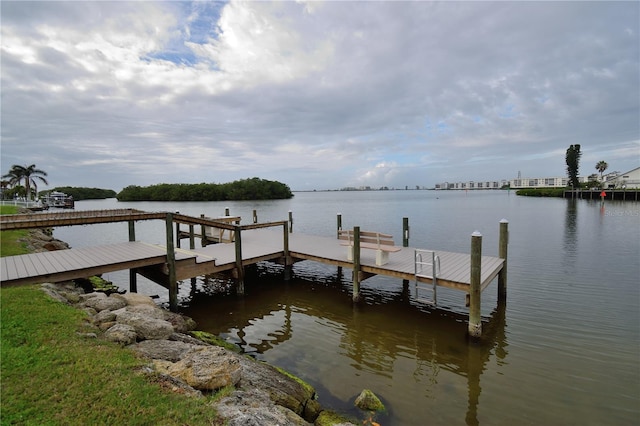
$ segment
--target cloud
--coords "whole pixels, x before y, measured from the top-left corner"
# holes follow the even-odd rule
[[[2,114],[2,169],[7,171],[12,164],[35,164],[49,172],[51,185],[96,186],[117,189],[136,183],[224,181],[255,176],[283,181],[295,189],[320,189],[362,185],[398,187],[433,184],[446,180],[496,180],[514,177],[519,169],[528,176],[564,176],[564,152],[570,144],[581,143],[585,161],[605,159],[612,169],[625,171],[640,165],[639,4],[632,2],[235,2],[94,2],[2,2],[1,54]]]

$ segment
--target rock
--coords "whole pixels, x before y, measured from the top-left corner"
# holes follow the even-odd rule
[[[359,408],[363,410],[374,411],[384,411],[385,407],[380,400],[371,390],[365,389],[361,393],[355,400],[355,405]]]
[[[95,309],[88,307],[83,307],[82,310],[83,311],[90,317],[91,317],[97,314],[97,312]]]
[[[88,338],[97,338],[97,334],[92,332],[88,332],[84,333],[80,332],[76,332],[77,335],[81,337]]]
[[[172,325],[166,321],[150,317],[144,316],[134,312],[125,311],[115,316],[118,323],[126,324],[132,326],[135,330],[139,339],[142,340],[165,339],[172,335],[174,331]]]
[[[120,296],[115,294],[110,296],[91,299],[85,302],[86,305],[94,308],[99,312],[105,310],[113,311],[127,306],[127,302],[121,298],[113,296]]]
[[[316,396],[315,391],[311,386],[292,376],[288,375],[272,366],[249,358],[240,356],[239,358],[243,369],[242,379],[239,386],[245,389],[256,388],[265,391],[276,404],[288,408],[298,415],[304,416],[307,421],[314,421],[319,413],[319,405],[315,403]]]
[[[190,386],[198,390],[216,390],[226,386],[236,385],[241,377],[242,368],[238,357],[222,348],[211,346],[195,347],[185,354],[181,360],[175,363],[157,362],[153,361],[159,372],[170,375],[183,381]]]
[[[131,326],[125,324],[121,324],[117,323],[104,332],[103,337],[107,340],[118,343],[124,346],[129,345],[136,342],[137,334],[135,329]]]
[[[145,304],[137,304],[139,305],[127,306],[126,307],[125,311],[131,313],[136,314],[147,317],[161,320],[165,320],[165,311],[157,306],[152,306]],[[121,295],[118,297],[122,297]]]
[[[175,313],[167,311],[163,311],[164,315],[164,319],[173,325],[175,331],[179,333],[186,333],[195,329],[197,325],[194,320],[188,317]]]
[[[61,294],[68,302],[72,304],[76,304],[80,302],[79,294],[75,292],[62,291],[58,293]]]
[[[343,416],[339,414],[329,410],[323,410],[319,415],[314,424],[317,426],[355,426],[355,424],[350,422]]]
[[[119,296],[126,300],[127,304],[130,306],[143,305],[147,305],[155,307],[157,306],[152,298],[148,296],[142,294],[136,293],[127,293]]]
[[[215,405],[219,415],[225,418],[227,426],[257,426],[270,425],[293,426],[307,426],[311,424],[307,422],[287,408],[274,404],[269,397],[268,393],[259,389],[252,389],[247,391],[241,390],[234,391],[230,396],[223,398]]]
[[[116,315],[113,311],[109,310],[103,310],[95,314],[91,319],[92,323],[99,326],[101,324],[107,322],[112,322],[116,319]]]
[[[57,291],[45,286],[41,286],[41,290],[45,293],[50,297],[55,300],[65,304],[70,304],[70,302],[62,295]]]
[[[169,338],[169,340],[175,341],[179,341],[184,343],[188,343],[192,345],[201,346],[208,346],[209,344],[189,335],[180,333],[173,333]]]
[[[114,321],[110,321],[106,322],[103,322],[98,325],[99,330],[103,331],[103,332],[107,330],[116,324],[116,322]]]
[[[175,362],[179,361],[186,353],[194,347],[193,345],[179,341],[163,340],[145,340],[132,345],[128,348],[139,354],[151,359],[157,359]]]
[[[79,297],[81,302],[85,303],[90,300],[96,298],[106,298],[107,296],[106,294],[98,292],[91,292],[89,293],[81,294]]]
[[[179,380],[168,375],[159,373],[149,366],[145,366],[141,370],[152,378],[151,380],[160,385],[160,386],[173,392],[182,394],[191,397],[200,398],[204,397],[201,391],[196,390]]]

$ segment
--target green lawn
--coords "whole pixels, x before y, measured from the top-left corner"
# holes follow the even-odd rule
[[[52,300],[36,286],[0,288],[0,424],[5,425],[85,425],[89,424],[134,425],[219,425],[223,424],[210,404],[212,396],[201,399],[190,398],[167,389],[152,377],[140,372],[146,361],[115,344],[98,339],[83,337],[81,333],[90,331],[84,312]],[[15,241],[19,236],[18,231],[2,231],[0,235],[1,256],[19,253],[21,244]],[[3,206],[1,213],[8,214]]]

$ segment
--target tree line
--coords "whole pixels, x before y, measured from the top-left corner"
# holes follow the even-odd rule
[[[280,182],[254,178],[239,180],[233,182],[220,184],[210,183],[188,184],[158,184],[144,187],[132,185],[125,188],[117,195],[118,201],[213,201],[287,199],[292,198],[293,194],[288,186]]]
[[[72,197],[76,201],[81,200],[100,199],[115,198],[117,194],[115,190],[97,188],[79,187],[73,187],[66,186],[62,187],[57,187],[49,191],[43,191],[39,194],[44,195],[51,192],[55,192],[55,191],[64,193]]]

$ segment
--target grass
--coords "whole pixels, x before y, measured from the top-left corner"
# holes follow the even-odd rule
[[[87,424],[168,425],[220,425],[224,424],[210,404],[215,396],[196,399],[172,391],[162,386],[162,382],[152,375],[142,374],[142,368],[147,362],[115,344],[98,339],[85,337],[81,334],[90,330],[85,313],[77,309],[52,300],[36,286],[0,288],[0,425],[83,425]],[[2,231],[0,235],[2,256],[21,250],[13,231]],[[0,213],[11,214],[3,207]]]
[[[35,286],[1,289],[2,308],[0,312],[0,325],[2,340],[0,359],[1,405],[2,411],[1,424],[136,424],[187,425],[222,424],[208,400],[190,398],[163,388],[151,382],[150,377],[140,372],[146,362],[132,353],[106,341],[84,337],[77,332],[86,331],[85,313],[52,300]]]
[[[28,230],[16,230],[14,231],[4,231],[0,232],[0,256],[10,256],[24,254],[29,253],[26,242],[19,241],[28,236],[29,232]],[[0,206],[0,214],[14,214],[18,212],[18,208],[14,206]]]

